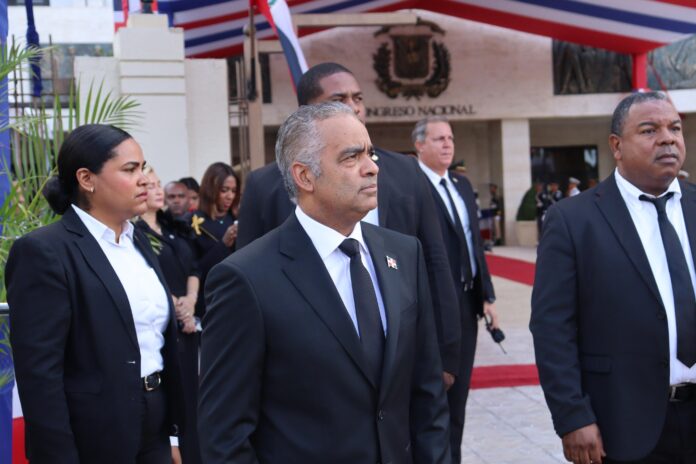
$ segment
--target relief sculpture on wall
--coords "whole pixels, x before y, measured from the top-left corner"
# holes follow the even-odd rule
[[[558,95],[615,92],[631,92],[632,70],[632,56],[591,47],[553,40],[553,59],[554,93]],[[656,49],[648,54],[648,87],[655,90],[696,89],[696,36],[691,37]]]
[[[650,53],[647,60],[652,64],[652,69],[648,68],[648,84],[650,88],[660,90],[664,88],[671,89],[691,89],[696,88],[696,37],[692,36],[691,37],[657,49]]]
[[[625,92],[631,91],[631,60],[630,56],[592,47],[554,40],[553,45],[553,61],[554,93],[558,95],[571,94]]]
[[[402,94],[406,99],[415,98],[419,100],[422,96],[427,95],[432,98],[439,96],[448,86],[450,82],[450,54],[444,43],[434,39],[434,35],[444,35],[445,31],[435,24],[430,22],[423,21],[415,26],[395,26],[383,27],[375,33],[375,38],[384,36],[387,40],[382,43],[373,55],[373,67],[377,74],[376,86],[390,98],[395,99]]]

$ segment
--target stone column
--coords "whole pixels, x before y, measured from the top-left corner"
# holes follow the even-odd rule
[[[131,133],[143,148],[145,158],[156,170],[163,183],[189,173],[188,132],[186,118],[187,112],[183,30],[177,28],[169,29],[166,15],[158,15],[132,14],[128,20],[128,27],[122,28],[117,32],[114,42],[114,57],[119,61],[120,93],[133,96],[140,104],[139,110],[144,114],[141,123]]]
[[[156,170],[163,183],[186,176],[193,176],[200,180],[207,166],[216,161],[230,163],[231,159],[227,71],[225,61],[208,59],[185,60],[183,30],[178,28],[169,28],[166,16],[133,14],[129,16],[128,26],[119,30],[114,38],[114,57],[77,57],[75,61],[75,75],[79,78],[81,99],[85,103],[90,83],[96,88],[103,84],[103,93],[111,92],[113,98],[127,94],[140,104],[137,110],[141,113],[141,119],[130,131],[143,148],[145,158]]]
[[[502,190],[504,202],[504,221],[506,245],[520,245],[522,237],[518,236],[518,231],[516,225],[516,214],[524,194],[532,185],[529,120],[525,119],[505,119],[500,121],[500,169],[502,181]],[[521,243],[529,245],[531,243]]]

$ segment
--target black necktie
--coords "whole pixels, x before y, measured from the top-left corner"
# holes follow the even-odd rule
[[[466,236],[464,229],[453,199],[448,189],[446,180],[442,177],[440,183],[446,193],[451,208],[454,221],[455,229],[459,238],[460,244],[460,256],[461,274],[464,280],[465,287],[472,283],[473,279],[473,275]]]
[[[645,195],[639,196],[640,200],[652,203],[657,211],[659,227],[667,260],[674,297],[677,337],[677,357],[685,366],[690,367],[696,364],[696,298],[683,248],[675,229],[669,220],[666,213],[666,203],[673,196],[674,192],[670,192],[659,198],[652,198]]]
[[[381,375],[385,337],[375,290],[369,273],[362,263],[360,252],[360,246],[357,240],[348,238],[338,248],[350,258],[350,272],[359,333],[366,358],[370,366],[375,384],[379,386]]]

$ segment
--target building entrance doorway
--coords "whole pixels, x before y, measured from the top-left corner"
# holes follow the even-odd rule
[[[581,146],[539,147],[531,147],[531,160],[532,178],[534,182],[541,182],[546,185],[552,182],[557,182],[562,192],[566,192],[569,178],[574,177],[581,181],[580,190],[586,190],[590,184],[590,180],[598,180],[598,154],[597,145]]]

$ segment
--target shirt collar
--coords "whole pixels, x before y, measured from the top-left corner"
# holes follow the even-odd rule
[[[296,216],[301,225],[310,238],[322,260],[324,260],[339,247],[346,238],[353,238],[359,242],[363,252],[367,253],[367,248],[362,233],[360,221],[356,224],[351,234],[347,237],[335,230],[315,220],[306,214],[298,204],[295,210]]]
[[[102,239],[115,244],[115,235],[114,231],[85,211],[73,204],[70,204],[76,213],[90,233],[97,240]],[[126,237],[132,241],[133,239],[133,224],[129,221],[124,221],[123,228],[120,238]]]
[[[440,186],[441,179],[446,179],[447,184],[450,184],[451,181],[446,172],[445,176],[441,176],[434,171],[422,162],[422,161],[418,160],[419,164],[422,170],[430,181],[436,188]]]
[[[646,205],[645,201],[640,200],[640,195],[645,195],[652,198],[655,198],[655,196],[642,191],[626,179],[620,174],[617,167],[615,170],[615,179],[620,192],[625,201],[642,208]],[[659,196],[660,198],[670,192],[674,193],[673,200],[680,201],[682,195],[679,183],[677,178],[675,178],[664,193]]]

